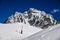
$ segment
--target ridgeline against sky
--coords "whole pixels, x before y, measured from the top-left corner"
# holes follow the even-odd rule
[[[16,12],[16,11],[21,12],[22,12],[22,13],[30,8],[34,8],[45,11],[47,13],[51,13],[57,21],[60,21],[60,0],[0,0],[0,22],[3,23],[8,17]]]

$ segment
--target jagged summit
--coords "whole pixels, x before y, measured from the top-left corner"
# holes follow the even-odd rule
[[[37,26],[43,28],[45,28],[51,25],[53,25],[57,24],[57,22],[53,17],[51,14],[47,14],[45,11],[41,11],[33,8],[28,9],[30,10],[23,12],[25,13],[15,12],[15,14],[10,16],[9,18],[8,16],[8,21],[7,19],[6,23],[18,23],[16,22],[21,23],[23,23],[28,24],[32,26],[36,26],[37,28]]]

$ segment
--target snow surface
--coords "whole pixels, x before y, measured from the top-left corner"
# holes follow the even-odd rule
[[[42,31],[42,29],[40,28],[33,27],[29,25],[22,23],[14,23],[12,24],[0,24],[0,40],[21,40],[25,38],[34,34],[40,31]],[[23,30],[23,34],[21,34],[21,28]]]
[[[50,27],[46,29],[36,33],[22,40],[60,40],[60,24],[57,25],[51,26]]]

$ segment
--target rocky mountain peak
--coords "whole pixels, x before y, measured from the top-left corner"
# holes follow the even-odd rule
[[[9,18],[8,16],[8,21],[7,19],[6,23],[18,23],[16,22],[21,23],[25,23],[26,24],[27,23],[31,25],[31,26],[35,26],[38,27],[36,26],[43,28],[45,28],[51,25],[53,25],[57,24],[57,22],[53,17],[51,14],[47,14],[45,11],[41,11],[33,8],[28,9],[30,10],[23,12],[25,13],[15,12],[15,14],[10,16]]]

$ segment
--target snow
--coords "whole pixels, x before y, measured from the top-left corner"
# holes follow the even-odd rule
[[[58,25],[50,26],[50,27],[46,29],[36,33],[22,40],[60,40],[60,24],[56,24]],[[51,30],[51,28],[52,28],[52,29]]]
[[[32,27],[32,26],[22,23],[14,23],[12,24],[0,24],[0,40],[21,40],[25,38],[34,34],[40,31],[41,31],[43,30],[35,27]],[[23,34],[21,34],[21,28],[23,30]]]

